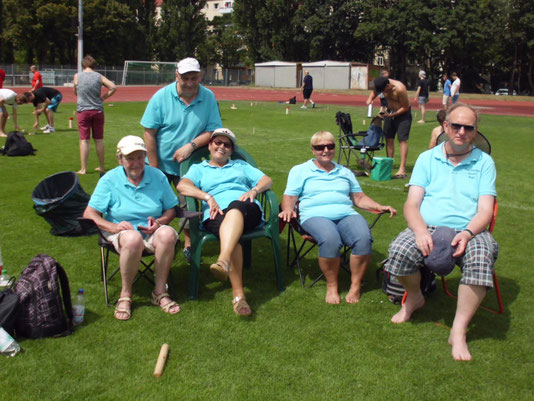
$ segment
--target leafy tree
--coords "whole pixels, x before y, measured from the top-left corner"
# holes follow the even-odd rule
[[[210,24],[210,28],[207,33],[208,37],[206,43],[205,58],[208,64],[218,63],[224,68],[229,68],[237,65],[241,62],[244,51],[244,43],[235,26],[231,14],[227,14],[214,17]]]
[[[296,29],[293,20],[300,3],[296,0],[235,0],[234,5],[234,17],[238,30],[245,42],[251,59],[256,62],[276,59],[287,60],[298,60],[298,54],[295,36]]]
[[[206,0],[165,0],[162,6],[161,13],[161,20],[157,28],[153,37],[153,44],[155,53],[159,61],[175,61],[189,56],[198,57],[203,64],[205,60],[201,55],[199,50],[206,39],[206,31],[207,23],[201,11],[206,4]]]

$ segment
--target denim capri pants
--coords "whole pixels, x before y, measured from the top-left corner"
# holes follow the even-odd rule
[[[372,244],[373,240],[371,234],[367,221],[359,214],[353,214],[338,220],[332,220],[322,217],[312,217],[306,220],[301,224],[302,228],[312,236],[318,244],[319,250],[319,256],[325,258],[336,258],[340,256],[340,251],[343,245],[350,247],[353,255],[368,255],[372,253]]]

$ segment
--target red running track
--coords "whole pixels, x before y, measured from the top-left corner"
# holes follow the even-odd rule
[[[276,102],[289,100],[292,96],[297,96],[298,102],[302,102],[302,95],[300,90],[281,90],[265,88],[231,87],[210,87],[218,100],[239,101],[267,101]],[[477,107],[483,114],[506,115],[534,117],[534,101],[521,101],[498,99],[466,99],[465,102]],[[313,100],[318,104],[333,104],[360,107],[364,107],[367,96],[338,93],[320,92],[313,92]],[[120,86],[115,94],[108,102],[135,101],[148,101],[151,97],[160,87],[150,86]],[[72,88],[66,87],[57,88],[63,95],[63,102],[72,103],[76,101]],[[434,95],[426,106],[430,110],[437,110],[441,108],[441,96]],[[14,88],[18,93],[23,91],[19,88]]]

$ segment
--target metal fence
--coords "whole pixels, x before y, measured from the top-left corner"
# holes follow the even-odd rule
[[[254,70],[241,67],[226,69],[209,67],[203,70],[204,74],[203,79],[203,84],[211,86],[249,86],[254,84]],[[35,65],[41,74],[43,79],[44,86],[69,86],[73,81],[73,77],[77,72],[77,67],[73,65],[58,66],[56,65]],[[32,74],[29,69],[30,65],[24,64],[0,64],[0,66],[6,73],[6,77],[4,83],[4,87],[15,87],[22,86],[31,87]],[[169,75],[162,79],[157,72],[145,71],[135,81],[135,85],[164,85],[174,81],[174,74]],[[123,66],[99,66],[95,70],[117,84],[123,83]]]

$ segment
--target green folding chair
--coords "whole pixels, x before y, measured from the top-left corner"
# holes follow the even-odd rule
[[[279,234],[279,205],[277,197],[271,189],[259,195],[258,199],[263,209],[265,224],[261,227],[242,235],[240,242],[243,248],[244,269],[251,268],[251,240],[265,237],[271,240],[274,262],[276,284],[279,291],[285,291],[283,275]],[[189,299],[198,299],[200,275],[200,264],[203,245],[208,242],[218,242],[219,240],[216,236],[202,229],[201,224],[201,218],[195,217],[190,220],[191,250],[191,256],[189,286]],[[209,151],[207,147],[203,147],[194,151],[188,159],[180,164],[180,176],[184,177],[192,165],[209,158]],[[232,154],[232,159],[243,160],[257,168],[255,161],[243,148],[236,146]],[[201,211],[200,201],[190,197],[186,197],[188,211]]]

